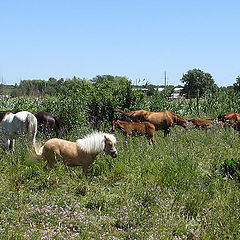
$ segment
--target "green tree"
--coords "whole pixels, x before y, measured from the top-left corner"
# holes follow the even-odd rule
[[[185,84],[181,93],[185,95],[188,98],[194,98],[199,96],[200,97],[207,93],[212,93],[216,92],[217,88],[218,88],[214,81],[214,80],[210,74],[208,73],[206,73],[199,69],[191,69],[193,70],[189,70],[186,74],[184,74],[181,80]]]
[[[46,81],[42,80],[22,80],[18,88],[19,96],[25,95],[26,96],[39,96],[43,95],[46,89],[47,83]]]
[[[239,75],[236,79],[236,83],[233,84],[234,90],[237,94],[238,93],[240,92],[240,78]]]

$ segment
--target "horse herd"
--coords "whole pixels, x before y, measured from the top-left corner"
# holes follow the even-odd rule
[[[56,160],[56,156],[61,158],[64,163],[69,166],[82,166],[84,174],[87,174],[88,167],[95,159],[98,154],[103,151],[107,154],[114,158],[118,155],[117,151],[114,145],[116,143],[116,139],[113,134],[98,132],[88,135],[84,139],[79,139],[75,142],[71,142],[63,139],[64,135],[64,126],[57,117],[47,112],[43,112],[31,113],[27,111],[0,111],[0,130],[2,137],[2,145],[6,148],[14,151],[15,139],[20,135],[27,141],[31,142],[33,147],[32,151],[35,157],[39,159],[43,159],[47,161],[49,166],[53,167]],[[148,138],[149,144],[155,144],[155,131],[159,130],[163,130],[166,137],[170,132],[170,128],[176,125],[184,127],[192,126],[206,130],[210,129],[213,124],[228,124],[233,125],[236,130],[240,131],[240,113],[229,112],[219,116],[215,119],[209,120],[194,118],[187,120],[179,115],[167,110],[159,112],[152,112],[144,110],[125,112],[119,109],[114,109],[113,112],[118,112],[125,116],[129,117],[132,121],[113,120],[112,125],[112,131],[118,128],[122,130],[127,135],[131,137],[133,135],[144,135]],[[55,131],[57,138],[53,138],[46,141],[44,145],[40,148],[36,146],[36,136],[38,130],[44,132]]]
[[[163,130],[166,137],[170,132],[170,128],[176,125],[182,126],[183,128],[189,127],[193,127],[201,129],[209,130],[212,126],[218,124],[222,126],[230,125],[234,127],[234,129],[240,131],[240,113],[230,112],[220,115],[215,119],[205,119],[193,118],[188,120],[183,118],[179,115],[167,110],[159,112],[152,112],[144,110],[140,110],[128,112],[125,112],[119,109],[114,109],[114,112],[118,112],[132,119],[132,122],[117,120],[113,120],[113,131],[117,128],[121,129],[125,134],[131,137],[134,134],[141,134],[141,135],[145,134],[148,139],[150,145],[155,142],[155,130]]]
[[[36,143],[36,138],[38,127],[42,130],[55,130],[57,135],[60,133],[62,137],[65,129],[58,118],[47,112],[39,112],[34,114],[27,111],[2,111],[0,114],[0,132],[2,136],[2,144],[5,148],[14,151],[15,139],[20,137],[27,141],[32,143],[32,152],[37,159],[43,159],[47,161],[49,166],[53,167],[56,160],[55,156],[60,157],[67,166],[82,166],[84,174],[86,174],[89,166],[95,159],[98,154],[103,151],[107,154],[114,158],[118,155],[117,151],[114,145],[116,142],[116,138],[111,134],[98,132],[88,135],[84,139],[79,139],[75,142],[64,140],[60,138],[52,138],[46,141],[44,145],[39,148]]]

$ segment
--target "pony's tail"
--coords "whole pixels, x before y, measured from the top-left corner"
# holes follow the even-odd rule
[[[43,151],[44,145],[42,146],[35,144],[33,147],[32,152],[33,158],[37,160],[41,160],[42,158]]]

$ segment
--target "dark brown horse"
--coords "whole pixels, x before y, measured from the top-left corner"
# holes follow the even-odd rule
[[[147,138],[149,142],[149,144],[154,144],[155,140],[155,126],[149,122],[130,122],[118,120],[113,120],[112,125],[112,131],[113,131],[118,128],[119,129],[121,129],[124,133],[130,137],[133,135],[145,135]]]
[[[55,116],[48,112],[38,112],[34,114],[37,119],[38,123],[38,129],[41,133],[42,132],[50,134],[54,131],[56,134],[56,136],[62,138],[64,135],[64,127],[60,120]]]
[[[130,117],[131,118],[135,120],[133,121],[148,121],[154,125],[156,130],[164,130],[164,136],[165,136],[170,133],[170,128],[174,126],[174,125],[178,125],[184,127],[185,127],[189,124],[187,120],[180,116],[170,111],[166,110],[159,112],[152,112],[144,110],[132,111],[128,113],[118,109],[114,109],[115,112],[119,112],[126,116]]]

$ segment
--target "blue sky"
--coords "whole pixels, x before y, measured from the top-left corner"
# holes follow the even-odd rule
[[[164,84],[164,71],[168,72],[168,84],[175,85],[181,84],[181,76],[191,69],[198,68],[211,74],[218,86],[229,86],[236,82],[236,77],[240,76],[240,33],[239,29],[240,19],[240,0],[171,0],[167,1],[157,0],[57,0],[12,0],[6,1],[0,0],[0,80],[5,84],[12,84],[19,83],[21,79],[39,79],[48,80],[51,76],[57,79],[77,77],[90,79],[98,75],[109,74],[115,76],[125,76],[134,83],[139,79],[143,83],[147,82],[158,85]]]

